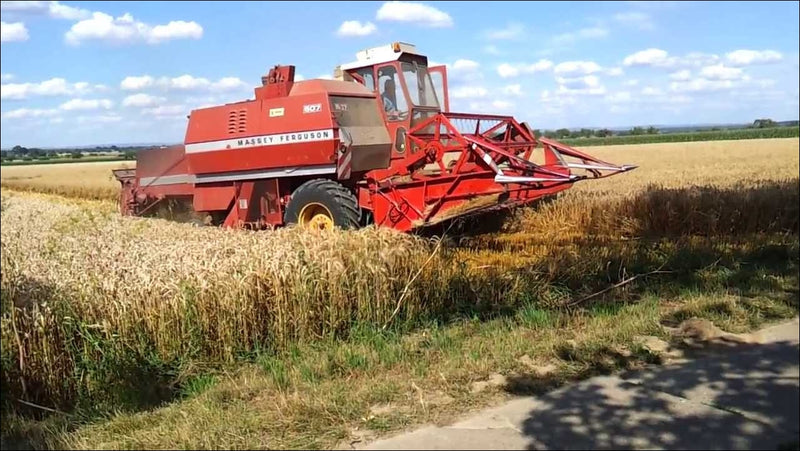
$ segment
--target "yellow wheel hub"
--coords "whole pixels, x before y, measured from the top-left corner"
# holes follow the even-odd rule
[[[334,227],[334,223],[332,215],[328,208],[321,204],[317,203],[310,203],[303,207],[299,215],[299,222],[302,227],[314,230],[332,230]]]

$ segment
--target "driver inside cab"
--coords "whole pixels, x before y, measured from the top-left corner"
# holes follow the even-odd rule
[[[390,113],[397,113],[397,109],[394,103],[393,99],[395,99],[396,93],[394,80],[390,78],[385,81],[383,90],[382,95],[382,100],[384,107],[385,112]]]

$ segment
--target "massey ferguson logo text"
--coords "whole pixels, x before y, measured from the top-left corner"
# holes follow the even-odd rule
[[[332,130],[322,130],[320,131],[315,131],[291,133],[245,138],[237,140],[237,147],[243,147],[264,145],[287,144],[291,143],[308,142],[332,139]]]

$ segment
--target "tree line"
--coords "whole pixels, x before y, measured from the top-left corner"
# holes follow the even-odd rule
[[[18,145],[10,149],[0,150],[0,156],[3,161],[13,161],[18,160],[27,161],[38,160],[61,159],[67,158],[80,159],[87,155],[105,153],[117,153],[121,159],[128,160],[134,160],[136,157],[136,152],[143,149],[149,148],[149,146],[97,146],[93,148],[88,148],[78,149],[74,148],[56,149],[43,149],[35,147],[30,148]]]

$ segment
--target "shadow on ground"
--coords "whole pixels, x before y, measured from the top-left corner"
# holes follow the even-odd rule
[[[599,377],[541,396],[522,424],[522,432],[530,441],[528,449],[627,449],[635,448],[686,449],[797,449],[800,400],[798,388],[798,345],[796,341],[782,341],[765,345],[740,343],[722,353],[715,349],[691,353],[692,359],[685,363],[666,366],[656,371],[629,372],[621,377]],[[508,384],[511,391],[521,383]],[[695,360],[699,353],[705,358]]]

